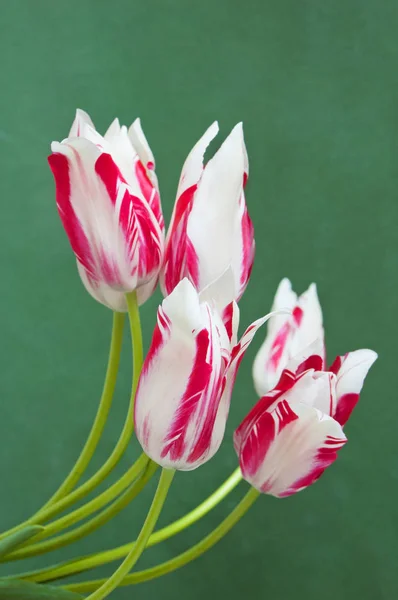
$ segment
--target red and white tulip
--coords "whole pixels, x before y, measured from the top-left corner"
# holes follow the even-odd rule
[[[277,314],[268,324],[266,337],[255,359],[253,366],[253,375],[255,388],[259,396],[263,396],[276,385],[283,370],[291,358],[295,356],[317,339],[323,340],[324,335],[322,311],[319,301],[315,283],[311,284],[307,291],[298,297],[292,288],[291,282],[286,278],[280,282],[273,302],[272,311],[288,310],[290,314],[286,313]]]
[[[252,223],[248,213],[243,190],[248,176],[248,160],[243,135],[242,124],[236,125],[214,156],[203,166],[203,160],[206,149],[218,132],[218,123],[213,123],[189,154],[183,167],[178,187],[177,196],[171,221],[166,240],[165,260],[161,275],[161,287],[165,296],[171,293],[177,284],[185,277],[189,279],[203,298],[216,300],[218,306],[222,309],[232,301],[240,298],[247,286],[254,258],[254,235]]]
[[[319,341],[317,345],[303,351],[306,360],[294,359],[288,364],[275,388],[260,399],[235,432],[234,443],[238,456],[243,477],[259,491],[279,497],[290,496],[315,482],[329,465],[335,461],[338,452],[347,441],[343,428],[357,402],[367,373],[377,357],[375,352],[365,349],[352,352],[337,358],[329,370],[324,370],[323,342]]]
[[[190,281],[184,278],[164,300],[158,311],[157,323],[150,348],[144,363],[138,386],[135,402],[135,426],[138,439],[148,456],[163,467],[183,470],[192,470],[206,462],[216,453],[223,439],[234,381],[241,360],[256,331],[269,317],[261,318],[248,328],[240,340],[236,343],[239,320],[239,312],[236,303],[231,303],[225,311],[223,322],[218,311],[213,305],[201,301],[197,292]]]
[[[154,159],[138,119],[132,125],[129,130],[124,126],[120,126],[116,118],[103,137],[97,132],[89,116],[78,110],[68,138],[60,142],[52,142],[49,163],[55,177],[57,207],[64,227],[76,257],[80,275],[85,286],[91,295],[100,302],[117,311],[126,311],[124,293],[136,290],[141,304],[151,295],[156,286],[164,252],[164,225],[156,176],[154,172]]]

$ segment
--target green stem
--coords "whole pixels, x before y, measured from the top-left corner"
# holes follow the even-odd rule
[[[123,558],[133,549],[135,542],[119,547],[56,565],[51,566],[41,570],[37,570],[13,576],[13,577],[38,582],[48,582],[82,572],[119,559]],[[153,546],[177,534],[202,518],[223,500],[239,483],[242,479],[239,467],[231,475],[220,487],[203,502],[194,509],[179,519],[167,526],[151,534],[147,544],[147,548]]]
[[[114,590],[128,574],[134,566],[144,551],[148,540],[156,524],[165,501],[175,472],[172,470],[163,469],[160,478],[158,486],[152,503],[142,528],[135,544],[133,548],[119,567],[110,578],[104,580],[100,587],[96,587],[94,592],[88,598],[88,600],[102,600]]]
[[[28,556],[37,556],[68,545],[88,535],[108,522],[130,504],[133,499],[140,493],[151,478],[158,467],[155,463],[150,462],[146,469],[136,481],[129,486],[127,490],[108,507],[100,513],[82,525],[71,531],[47,541],[36,544],[26,549],[33,551],[23,555],[16,552],[8,557],[8,560],[15,560],[18,558],[24,558]],[[26,577],[26,580],[37,581],[45,581],[46,577],[42,574],[50,569],[45,569],[41,572],[43,578]]]
[[[113,312],[113,325],[111,343],[107,368],[103,391],[95,419],[87,440],[75,464],[69,474],[59,488],[42,508],[44,510],[65,496],[73,489],[84,473],[97,447],[105,426],[113,398],[119,366],[122,343],[123,330],[125,315],[122,313]]]
[[[56,505],[57,501],[66,496],[79,480],[85,471],[96,449],[104,428],[112,402],[117,376],[119,366],[122,343],[124,319],[124,314],[114,312],[111,342],[106,375],[102,395],[94,422],[85,445],[75,464],[67,477],[55,493],[41,509],[34,514],[31,518],[7,531],[0,535],[0,540],[6,537],[12,533],[23,529],[27,525],[44,521],[40,517],[47,514],[47,509],[51,506]]]
[[[126,294],[126,299],[128,310],[131,338],[133,353],[133,372],[132,387],[130,403],[130,411],[131,433],[133,432],[134,421],[133,417],[134,413],[134,406],[135,396],[141,371],[143,362],[143,351],[142,334],[140,321],[139,310],[136,291]]]
[[[140,583],[156,578],[174,571],[199,557],[213,546],[227,534],[249,509],[258,497],[260,493],[252,487],[242,500],[237,506],[220,525],[198,543],[185,552],[170,560],[151,568],[128,575],[121,580],[118,585],[123,586]],[[103,586],[106,580],[102,579],[92,581],[67,585],[63,589],[80,593],[89,593]],[[92,600],[94,595],[88,597]]]
[[[59,547],[66,544],[59,544],[59,538],[37,544],[35,543],[57,533],[94,513],[113,500],[137,479],[147,467],[149,460],[144,453],[140,457],[121,478],[101,494],[78,509],[53,522],[46,526],[42,532],[35,536],[33,545],[28,545],[11,553],[5,557],[3,562],[9,562],[35,556]],[[97,527],[88,527],[88,523],[85,523],[80,530],[89,533]],[[91,525],[101,524],[100,514],[97,519]],[[75,530],[66,534],[67,539],[73,537]],[[112,510],[110,506],[108,510]],[[78,538],[82,536],[79,534]]]
[[[42,523],[56,515],[84,497],[102,482],[118,463],[127,448],[133,432],[133,420],[132,416],[136,389],[143,359],[142,336],[136,292],[132,292],[126,295],[129,313],[133,350],[133,381],[130,402],[125,423],[118,441],[111,455],[100,469],[89,479],[85,483],[65,497],[43,510],[25,522],[3,534],[3,537],[30,524]]]

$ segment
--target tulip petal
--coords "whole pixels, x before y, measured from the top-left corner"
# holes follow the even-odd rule
[[[225,307],[231,304],[231,300],[234,296],[235,286],[235,280],[232,268],[228,268],[219,278],[211,282],[204,288],[200,292],[200,298],[202,302],[207,302],[217,307],[218,310],[222,313]]]
[[[272,411],[266,410],[260,411],[245,435],[240,434],[235,437],[235,445],[239,458],[243,477],[258,490],[279,497],[284,497],[295,493],[314,483],[328,466],[337,458],[337,452],[346,442],[346,438],[339,423],[316,409],[299,403],[290,403],[282,399]]]
[[[324,358],[325,348],[323,336],[318,338],[308,345],[304,347],[287,362],[286,369],[298,375],[310,369],[318,371],[322,371],[325,366]]]
[[[199,291],[218,279],[232,263],[234,254],[234,247],[240,227],[239,203],[243,189],[244,157],[242,146],[242,125],[238,124],[233,130],[213,157],[207,164],[197,188],[187,224],[187,235],[196,253],[198,269],[198,280],[197,285]],[[235,299],[235,295],[230,298],[228,303]]]
[[[95,182],[82,177],[78,169],[79,163],[72,147],[65,144],[52,143],[53,154],[49,156],[48,161],[56,182],[56,199],[58,211],[62,222],[71,244],[73,250],[78,260],[92,276],[95,272],[95,259],[93,255],[88,222],[89,206],[86,211],[81,197],[95,194],[102,198],[103,190],[99,193]],[[92,169],[100,151],[92,144],[83,139],[79,139],[79,144],[86,153]],[[81,180],[78,185],[79,189],[79,197],[76,192],[76,178]],[[72,168],[75,163],[76,168]]]
[[[124,236],[122,248],[127,252],[123,259],[128,260],[131,275],[135,275],[134,266],[138,266],[138,276],[143,280],[141,284],[153,279],[153,273],[157,273],[161,263],[163,248],[163,233],[156,218],[144,198],[131,194],[129,187],[123,185],[119,171],[111,156],[103,153],[96,162],[95,170],[104,184],[118,216],[118,223]],[[123,263],[122,257],[120,257],[119,264]]]
[[[164,265],[161,273],[160,284],[163,293],[166,297],[185,276],[189,277],[196,287],[199,283],[198,258],[195,250],[187,235],[187,224],[198,182],[202,176],[203,170],[203,159],[207,146],[218,133],[218,125],[216,121],[208,129],[189,154],[183,166],[177,192],[177,196],[167,235]]]
[[[140,119],[138,117],[132,124],[128,130],[128,134],[133,146],[138,154],[141,162],[148,171],[153,184],[158,189],[157,179],[155,173],[155,159],[142,128]]]
[[[136,119],[129,129],[124,126],[120,126],[118,119],[115,119],[104,136],[110,146],[110,152],[113,157],[134,194],[144,197],[151,209],[163,234],[164,228],[164,223],[161,205],[157,178],[154,170],[155,166],[154,157],[145,136],[141,126],[140,119]]]
[[[124,292],[117,292],[102,282],[98,282],[89,276],[84,267],[77,260],[77,265],[78,271],[85,288],[92,297],[100,303],[116,312],[127,312],[127,305]],[[144,299],[141,304],[145,301]]]
[[[204,155],[208,146],[216,136],[219,130],[218,123],[214,122],[206,131],[202,137],[197,142],[189,154],[183,166],[177,190],[177,200],[174,213],[175,211],[178,215],[177,205],[178,199],[190,188],[197,185],[203,173],[203,165]]]
[[[232,265],[233,263],[233,272],[235,275],[235,299],[238,301],[243,294],[247,286],[251,273],[254,261],[255,252],[254,229],[253,224],[247,209],[244,193],[243,191],[239,203],[239,214],[238,216],[239,228],[236,233],[236,237],[233,252]]]
[[[341,425],[345,425],[358,401],[360,392],[367,374],[370,368],[377,358],[377,354],[373,351],[368,349],[361,349],[336,358],[330,369],[337,377],[336,385],[337,405],[334,417]]]
[[[87,112],[77,108],[75,118],[72,125],[68,136],[69,138],[76,137],[85,137],[85,130],[87,125],[95,130],[94,124]]]
[[[256,391],[261,396],[274,387],[277,383],[283,370],[291,358],[300,355],[302,360],[309,357],[303,354],[303,350],[320,337],[323,345],[323,336],[322,313],[315,284],[311,284],[307,291],[298,298],[294,292],[288,279],[283,279],[278,288],[272,310],[291,309],[291,315],[277,317],[269,324],[266,338],[255,359],[253,366],[253,375]],[[325,352],[323,346],[321,355],[323,359]]]

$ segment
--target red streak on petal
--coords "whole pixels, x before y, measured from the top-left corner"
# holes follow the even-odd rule
[[[296,381],[296,374],[295,374],[290,371],[286,369],[284,369],[281,375],[279,380],[274,389],[284,392],[292,388]]]
[[[199,332],[196,338],[196,352],[195,361],[189,379],[186,390],[180,401],[174,420],[170,428],[164,441],[164,445],[161,456],[163,458],[169,455],[171,460],[176,461],[181,458],[186,448],[186,436],[188,427],[191,423],[192,419],[199,416],[198,411],[203,394],[208,385],[212,369],[211,365],[207,363],[206,359],[209,345],[209,333],[205,328]]]
[[[273,370],[277,370],[278,366],[283,354],[287,341],[292,329],[290,322],[286,322],[281,328],[276,336],[271,348],[270,352],[270,356],[268,360],[268,364],[270,364]]]
[[[340,425],[344,426],[348,420],[359,399],[359,394],[355,393],[347,393],[339,398],[335,413],[333,416],[336,421],[340,423]]]
[[[192,204],[197,185],[195,184],[186,190],[177,200],[172,228],[165,254],[165,287],[169,295],[175,287],[185,276],[189,278],[194,285],[198,288],[199,280],[199,271],[198,258],[195,249],[192,244],[187,235],[188,218],[192,208]]]
[[[59,215],[73,250],[77,258],[86,270],[88,274],[95,278],[93,256],[89,241],[75,213],[71,203],[71,189],[69,171],[69,162],[67,157],[59,153],[54,153],[48,157],[49,164],[54,176],[56,187],[56,199]]]
[[[313,467],[310,472],[295,482],[281,497],[286,497],[291,495],[312,484],[319,479],[327,467],[331,465],[337,458],[337,451],[341,449],[345,444],[347,440],[345,439],[338,439],[328,436],[325,441],[323,447],[318,450],[314,460]]]
[[[124,180],[118,168],[110,155],[106,153],[102,153],[95,162],[95,170],[105,185],[109,198],[114,206],[115,205],[120,185]]]
[[[329,369],[331,372],[337,375],[343,363],[342,357],[338,355]]]
[[[314,369],[316,371],[323,371],[323,360],[321,356],[317,355],[311,355],[302,362],[298,367],[296,371],[297,376],[302,374],[306,371],[310,369]]]
[[[303,315],[304,314],[302,309],[298,306],[296,306],[293,310],[292,314],[293,316],[294,321],[297,326],[301,326],[300,325],[302,321]]]
[[[240,463],[242,472],[245,476],[254,477],[261,467],[266,459],[267,454],[272,444],[283,429],[299,418],[286,400],[282,400],[276,405],[275,409],[270,412],[264,408],[264,402],[259,408],[261,412],[256,420],[252,425],[243,443],[243,447],[240,454]],[[270,479],[263,483],[262,489],[265,493],[270,490],[272,486],[272,480]]]
[[[102,153],[96,161],[95,169],[105,186],[111,202],[115,207],[118,196],[123,193],[119,208],[119,225],[125,237],[126,257],[130,262],[130,273],[134,275],[138,271],[141,282],[145,282],[159,268],[161,256],[160,242],[152,214],[147,205],[142,199],[130,194],[130,189],[125,182],[120,171],[109,154]]]
[[[148,176],[145,168],[141,161],[137,160],[135,164],[135,173],[142,193],[145,199],[148,203],[154,215],[162,230],[164,229],[164,222],[159,193]],[[148,163],[147,168],[149,168],[148,164],[152,165],[152,169],[154,169],[154,163]]]
[[[148,371],[152,362],[157,355],[162,346],[166,343],[170,333],[170,321],[166,314],[163,311],[162,306],[160,306],[158,310],[157,319],[157,323],[155,326],[150,347],[149,349],[143,365],[142,372],[145,373]]]
[[[228,304],[223,311],[222,318],[225,327],[230,341],[232,340],[233,332],[233,314],[234,312],[233,303]]]
[[[240,292],[238,299],[243,293],[248,283],[252,271],[255,253],[254,228],[246,206],[243,194],[240,202],[244,202],[244,210],[241,221],[242,251],[241,271],[240,278]]]

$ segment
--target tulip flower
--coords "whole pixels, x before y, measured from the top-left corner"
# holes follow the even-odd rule
[[[238,343],[236,339],[239,320],[239,312],[236,303],[231,303],[225,312],[227,318],[223,321],[217,309],[209,303],[201,301],[197,292],[189,280],[185,277],[164,300],[158,311],[157,321],[151,345],[142,369],[135,400],[135,426],[138,439],[147,455],[163,467],[191,471],[209,460],[217,451],[223,438],[234,381],[241,360],[256,331],[268,317],[257,320],[246,331]]]
[[[247,210],[243,189],[248,176],[248,161],[243,136],[242,123],[236,126],[212,158],[203,167],[203,159],[206,148],[218,132],[218,123],[213,123],[189,154],[183,167],[178,187],[177,196],[166,240],[165,260],[161,275],[161,287],[165,296],[171,293],[177,284],[185,277],[189,279],[203,298],[215,300],[221,310],[233,300],[238,301],[247,286],[254,258],[254,237],[252,223]]]
[[[319,340],[303,352],[305,359],[292,359],[283,373],[276,387],[260,399],[235,432],[234,443],[243,477],[259,491],[278,497],[289,496],[309,486],[319,478],[327,467],[336,460],[338,452],[347,441],[343,428],[357,402],[367,373],[378,356],[372,350],[362,349],[337,358],[329,370],[323,370],[324,359],[320,352],[323,348],[323,342]]]
[[[97,132],[89,116],[82,111],[78,111],[67,140],[52,143],[49,163],[54,175],[56,186],[56,198],[59,214],[77,260],[78,270],[84,285],[92,296],[100,302],[117,311],[126,311],[124,293],[136,290],[140,305],[150,296],[156,286],[164,250],[164,225],[156,176],[154,172],[154,160],[138,119],[128,129],[120,126],[117,118],[103,137]]]
[[[283,370],[291,358],[319,338],[323,341],[324,334],[322,312],[315,284],[311,284],[307,291],[298,297],[292,289],[291,282],[286,278],[279,283],[271,311],[279,311],[286,308],[289,312],[277,314],[268,324],[268,329],[266,337],[255,359],[253,366],[253,375],[255,388],[259,396],[263,396],[276,385]],[[323,349],[322,354],[326,354]]]

